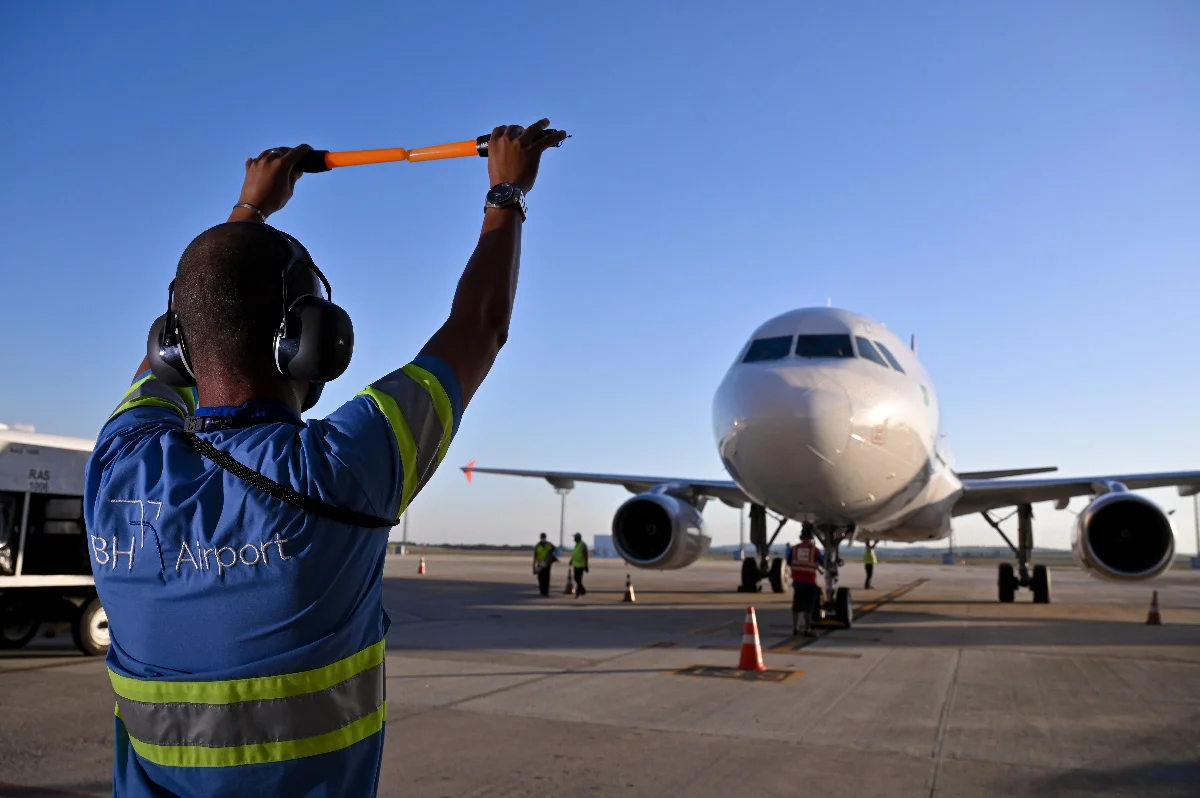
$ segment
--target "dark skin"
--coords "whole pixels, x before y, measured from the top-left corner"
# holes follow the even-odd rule
[[[457,286],[449,316],[420,352],[441,358],[459,378],[465,408],[489,372],[507,338],[519,270],[522,218],[518,208],[486,209],[480,237]],[[300,145],[294,148],[276,148],[246,161],[246,176],[238,201],[256,206],[261,212],[235,206],[227,221],[264,221],[287,204],[302,173],[295,168],[312,146]],[[489,141],[488,158],[489,186],[512,182],[528,195],[536,181],[542,153],[566,139],[565,131],[535,142],[536,134],[549,127],[549,119],[542,119],[527,128],[506,125],[495,128]],[[203,406],[237,406],[251,400],[273,400],[287,405],[299,414],[309,384],[286,379],[276,372],[244,374],[218,373],[199,362],[194,364]],[[149,369],[148,359],[143,360],[137,374]]]

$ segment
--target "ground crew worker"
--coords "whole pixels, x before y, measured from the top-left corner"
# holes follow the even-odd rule
[[[547,539],[547,535],[542,533],[539,540],[534,549],[533,570],[538,579],[539,591],[542,596],[549,596],[551,576],[551,566],[556,561],[555,548]]]
[[[791,548],[789,554],[789,563],[794,591],[792,607],[792,617],[793,635],[802,634],[806,637],[815,637],[812,627],[813,617],[821,598],[821,590],[818,584],[817,576],[824,561],[824,555],[815,544],[811,528],[806,525],[802,530],[799,543]]]
[[[571,559],[571,566],[573,570],[576,587],[575,597],[579,598],[587,592],[583,584],[583,574],[589,570],[588,565],[588,550],[582,539],[581,533],[575,533],[574,538],[575,544]]]
[[[390,622],[382,606],[382,575],[389,529],[441,463],[467,404],[492,366],[508,334],[525,214],[523,196],[533,186],[543,151],[561,141],[563,133],[533,141],[548,121],[527,128],[497,127],[489,139],[489,183],[480,239],[458,284],[448,318],[411,362],[367,387],[322,420],[301,420],[324,386],[349,364],[349,317],[330,301],[328,283],[299,243],[264,222],[291,198],[308,145],[270,150],[246,162],[245,184],[229,220],[200,234],[183,252],[172,287],[173,307],[154,326],[135,380],[100,433],[86,471],[86,524],[96,588],[109,618],[111,641],[107,662],[116,696],[114,794],[124,796],[303,795],[375,796],[383,746],[385,634]]]
[[[875,546],[877,542],[865,541],[862,559],[866,576],[864,589],[872,589],[873,579],[874,567],[878,560],[875,550]]]

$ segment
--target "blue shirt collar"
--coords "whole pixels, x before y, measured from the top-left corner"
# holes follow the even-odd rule
[[[283,403],[266,400],[251,400],[239,406],[214,406],[197,408],[193,415],[199,418],[224,418],[238,421],[237,426],[247,426],[260,423],[287,423],[299,426],[304,426],[302,419],[289,407]]]

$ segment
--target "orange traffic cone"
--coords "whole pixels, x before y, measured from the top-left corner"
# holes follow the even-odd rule
[[[738,669],[750,671],[763,671],[767,670],[763,662],[755,611],[753,607],[748,607],[744,625],[744,630]]]
[[[576,592],[572,570],[569,566],[567,569],[567,579],[564,591],[563,590],[564,595],[574,595]]]
[[[1157,595],[1157,591],[1153,591],[1151,603],[1146,623],[1148,625],[1162,625],[1159,609]]]
[[[426,566],[424,557],[420,558],[419,566],[417,572],[418,575],[424,575],[426,572]]]
[[[632,603],[636,601],[635,595],[630,576],[627,573],[627,578],[624,597],[623,601]]]

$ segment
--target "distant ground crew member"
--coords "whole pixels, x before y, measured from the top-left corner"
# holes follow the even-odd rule
[[[793,635],[802,634],[806,637],[815,637],[812,627],[813,617],[821,598],[821,590],[818,583],[818,574],[824,561],[824,556],[815,543],[812,530],[806,525],[802,530],[799,543],[791,548],[789,554],[789,562],[794,592],[792,607]]]
[[[877,555],[875,551],[875,546],[877,542],[866,541],[862,558],[866,577],[864,589],[872,589],[873,579],[874,567],[877,562]]]
[[[525,194],[533,186],[543,150],[560,142],[563,134],[533,141],[546,119],[530,127],[498,127],[490,135],[487,165],[492,189],[479,199],[483,231],[457,287],[448,318],[412,361],[353,395],[324,419],[302,420],[324,387],[348,367],[353,341],[349,316],[331,301],[329,284],[300,242],[264,223],[291,198],[308,145],[270,150],[246,162],[246,179],[229,221],[201,233],[185,248],[169,291],[168,312],[153,324],[137,376],[100,433],[86,470],[85,518],[93,576],[110,624],[109,675],[116,694],[114,796],[375,796],[383,751],[385,635],[390,623],[381,601],[388,532],[441,463],[466,407],[507,339],[521,250]],[[379,286],[392,311],[426,299]],[[363,281],[383,270],[404,271],[403,261],[361,265]]]
[[[583,583],[583,574],[589,570],[588,565],[588,550],[582,539],[581,533],[575,533],[574,538],[575,544],[571,559],[571,566],[573,570],[576,587],[575,597],[578,598],[587,593]]]
[[[539,542],[535,546],[533,564],[533,570],[537,577],[539,586],[539,591],[542,596],[549,596],[551,576],[551,566],[557,559],[554,545],[548,542],[546,533],[541,533]]]

